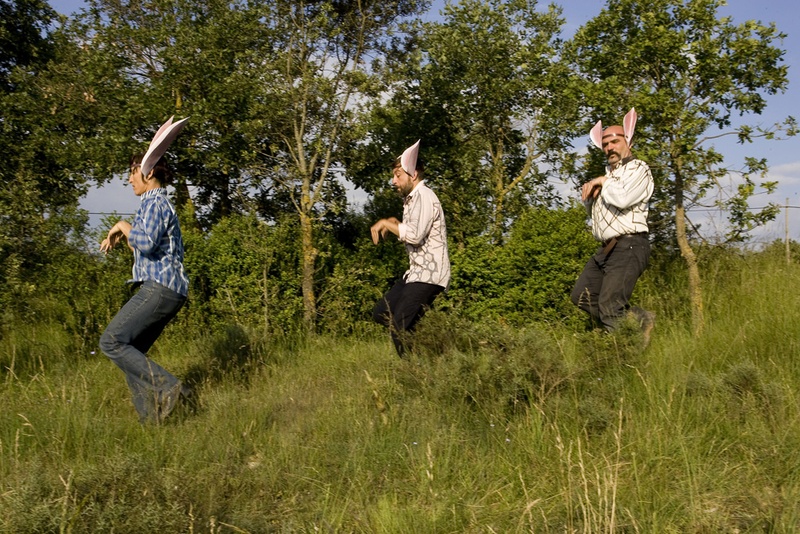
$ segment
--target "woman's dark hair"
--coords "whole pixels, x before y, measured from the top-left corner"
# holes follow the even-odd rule
[[[168,185],[171,181],[173,174],[166,160],[166,156],[162,156],[158,161],[153,168],[153,177],[163,186]],[[144,154],[137,154],[130,157],[129,168],[141,165]]]

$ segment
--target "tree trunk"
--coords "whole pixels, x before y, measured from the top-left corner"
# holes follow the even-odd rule
[[[492,215],[492,221],[491,238],[495,246],[501,246],[503,239],[503,228],[505,217],[505,198],[506,194],[505,173],[505,168],[503,162],[504,148],[501,140],[495,145],[490,144],[490,149],[493,164],[492,166],[494,197],[494,209]]]
[[[316,299],[314,289],[314,283],[315,263],[318,252],[313,243],[313,220],[309,211],[304,211],[300,213],[302,268],[302,281],[301,285],[303,298],[304,316],[304,326],[309,333],[314,331],[316,315]]]
[[[193,213],[194,211],[194,207],[185,178],[180,178],[173,183],[175,191],[175,204],[179,209],[183,209],[191,207]]]
[[[505,205],[504,207],[505,196],[502,169],[494,168],[495,175],[495,198],[493,216],[492,229],[491,234],[494,245],[501,246],[503,239],[503,228]]]
[[[686,262],[689,280],[689,294],[693,331],[695,335],[700,334],[704,327],[704,315],[703,310],[702,287],[697,258],[689,243],[686,228],[685,209],[683,205],[683,196],[682,181],[678,179],[676,182],[676,234],[678,246],[682,256]]]

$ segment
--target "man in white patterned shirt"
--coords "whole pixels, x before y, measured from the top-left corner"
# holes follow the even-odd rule
[[[650,250],[647,221],[649,200],[654,190],[654,182],[648,165],[632,155],[630,145],[636,122],[636,111],[631,109],[620,126],[616,125],[603,129],[599,120],[589,135],[595,145],[604,151],[608,164],[605,175],[593,179],[582,185],[581,198],[591,215],[593,236],[602,244],[589,261],[577,281],[571,295],[572,302],[590,314],[595,321],[611,332],[629,311],[641,324],[646,344],[654,324],[654,313],[628,304],[636,282],[648,265]]]
[[[444,212],[437,196],[423,181],[424,166],[418,158],[419,141],[411,146],[394,162],[392,185],[404,199],[403,220],[399,221],[393,217],[378,220],[371,228],[372,241],[376,244],[390,233],[396,235],[405,246],[408,253],[410,266],[403,276],[377,303],[373,312],[373,320],[389,327],[395,348],[402,358],[406,350],[406,337],[433,302],[436,296],[449,286],[450,268]]]

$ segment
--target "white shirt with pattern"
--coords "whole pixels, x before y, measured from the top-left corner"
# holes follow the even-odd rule
[[[410,267],[403,276],[407,283],[422,282],[447,287],[450,280],[450,266],[445,219],[441,204],[435,193],[425,185],[424,180],[420,182],[404,200],[403,219],[398,228],[400,241],[404,243],[409,257]]]
[[[584,203],[592,218],[592,231],[595,238],[602,242],[621,235],[648,232],[648,203],[654,189],[654,182],[649,166],[641,159],[629,158],[613,169],[610,165],[606,169],[606,179],[597,198],[588,200]]]

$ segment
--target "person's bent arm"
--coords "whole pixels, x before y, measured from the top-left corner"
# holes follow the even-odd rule
[[[582,185],[581,192],[581,199],[584,203],[595,199],[600,194],[601,190],[607,179],[606,175],[592,179],[584,184]]]
[[[123,236],[127,239],[131,230],[131,224],[124,220],[120,220],[110,229],[105,239],[101,242],[100,249],[103,253],[107,253],[117,245]],[[128,246],[133,250],[130,244]]]
[[[385,239],[390,232],[395,235],[399,236],[399,220],[394,217],[381,219],[372,226],[370,230],[372,238],[374,244],[378,244],[381,238]]]
[[[627,209],[649,198],[653,191],[653,179],[649,167],[641,161],[640,164],[632,168],[628,169],[617,179],[608,180],[604,185],[601,193],[604,200],[609,204],[621,210]]]

